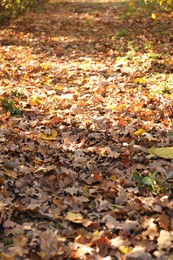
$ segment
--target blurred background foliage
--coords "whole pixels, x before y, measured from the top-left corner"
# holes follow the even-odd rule
[[[23,13],[30,10],[31,7],[41,7],[44,3],[48,1],[49,0],[1,0],[0,3],[0,23],[2,24],[7,23],[10,19],[14,18]]]
[[[143,9],[154,10],[159,9],[161,11],[173,11],[173,0],[131,0],[130,2],[130,6],[137,7],[142,7]]]
[[[6,22],[7,24],[10,19],[15,18],[19,15],[29,11],[32,7],[38,8],[42,7],[45,3],[45,2],[49,2],[49,0],[1,0],[0,3],[0,24],[5,24]],[[159,9],[161,11],[171,11],[173,14],[173,0],[131,0],[126,4],[130,3],[128,4],[133,8],[138,9],[139,7],[145,10],[150,10],[150,12],[154,10],[154,11]],[[154,15],[153,13],[153,18],[155,19]],[[115,4],[116,2],[116,0],[115,0]]]

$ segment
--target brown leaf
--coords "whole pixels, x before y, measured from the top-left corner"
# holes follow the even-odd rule
[[[53,192],[57,191],[60,188],[65,188],[69,186],[72,186],[75,182],[77,177],[75,172],[70,169],[63,167],[62,166],[59,170],[58,175],[56,172],[52,174],[48,172],[43,176],[42,183],[43,187],[47,189],[52,191]]]
[[[26,235],[22,234],[18,234],[13,240],[15,245],[19,247],[23,247],[26,246],[26,245],[28,241],[28,237]]]
[[[8,177],[15,178],[13,179],[17,178],[17,172],[16,172],[12,170],[10,170],[4,167],[4,174],[8,176]]]
[[[47,230],[41,233],[40,238],[40,246],[41,250],[40,255],[44,258],[50,259],[52,257],[58,257],[58,255],[60,255],[64,253],[64,252],[58,240],[57,234],[56,230],[55,232],[50,229]]]
[[[5,162],[4,165],[5,168],[11,170],[18,169],[20,165],[21,164],[17,161],[7,161],[9,162]]]
[[[160,216],[159,214],[158,222],[161,228],[168,231],[170,223],[170,221],[169,217],[165,214],[161,214]]]

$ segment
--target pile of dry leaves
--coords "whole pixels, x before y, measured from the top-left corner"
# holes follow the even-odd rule
[[[29,13],[6,26],[0,28],[0,96],[1,100],[0,117],[0,258],[4,260],[23,259],[37,260],[42,259],[125,259],[129,260],[136,259],[148,260],[152,259],[173,260],[173,207],[172,184],[173,158],[171,149],[161,151],[156,148],[173,147],[173,58],[173,26],[171,14],[158,13],[157,19],[153,19],[139,8],[129,7],[128,2],[106,1],[52,1],[43,9]]]

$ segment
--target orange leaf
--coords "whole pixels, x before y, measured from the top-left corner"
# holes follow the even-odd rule
[[[130,107],[128,108],[127,109],[128,112],[133,112],[134,110],[134,108],[132,107]]]
[[[96,174],[98,175],[95,175],[95,177],[97,181],[98,182],[102,182],[103,178],[104,177],[100,174]]]
[[[143,115],[148,116],[152,116],[153,114],[153,110],[148,109],[144,111],[143,114]]]
[[[141,102],[137,104],[134,104],[135,108],[134,110],[137,112],[138,111],[140,111],[144,104],[145,103]]]
[[[120,126],[125,126],[126,124],[126,123],[123,118],[119,118],[118,121],[119,119],[118,124]]]
[[[51,122],[52,120],[52,123],[59,123],[60,121],[59,117],[56,115],[52,118]]]

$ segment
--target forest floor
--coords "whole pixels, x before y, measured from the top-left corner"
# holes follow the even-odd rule
[[[103,259],[107,260],[120,259],[148,259],[173,260],[173,252],[173,134],[173,22],[171,13],[153,13],[143,10],[140,5],[134,8],[133,3],[102,0],[104,1],[54,1],[39,10],[35,10],[0,28],[0,96],[1,100],[0,113],[0,250],[0,259],[30,259],[34,260],[45,259]]]

